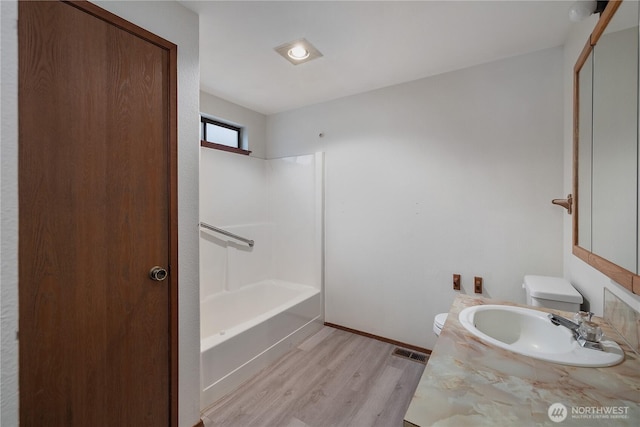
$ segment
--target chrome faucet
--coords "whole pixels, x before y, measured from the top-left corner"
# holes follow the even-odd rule
[[[548,317],[553,324],[556,325],[560,325],[565,327],[576,333],[580,325],[563,317],[552,313],[551,312],[548,316]]]
[[[580,325],[570,320],[555,314],[551,313],[547,316],[553,324],[557,326],[562,326],[567,328],[572,331],[574,337],[581,346],[586,348],[604,351],[602,345],[597,341],[589,341],[586,336],[581,333]]]

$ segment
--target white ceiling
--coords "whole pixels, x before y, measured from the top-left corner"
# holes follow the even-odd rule
[[[475,65],[511,56],[562,45],[569,31],[568,9],[573,1],[556,0],[512,1],[181,1],[182,4],[200,15],[200,69],[202,90],[264,114],[271,114]],[[324,56],[302,65],[292,65],[272,50],[277,46],[301,38],[309,40]]]

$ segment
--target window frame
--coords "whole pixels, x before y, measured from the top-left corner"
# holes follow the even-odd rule
[[[237,126],[207,117],[201,114],[200,116],[201,130],[201,134],[202,138],[200,142],[202,147],[210,148],[225,151],[241,154],[248,155],[252,152],[241,148],[242,143],[243,129],[242,127]],[[221,127],[233,130],[237,132],[237,147],[230,146],[209,141],[206,140],[206,124],[210,124]]]

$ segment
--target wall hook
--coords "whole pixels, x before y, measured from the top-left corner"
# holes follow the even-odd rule
[[[567,214],[572,214],[572,207],[573,199],[571,194],[569,194],[566,199],[553,199],[552,202],[553,204],[561,206],[568,210]]]

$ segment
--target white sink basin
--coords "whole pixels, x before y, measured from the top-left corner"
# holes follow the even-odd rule
[[[459,321],[470,332],[485,342],[516,353],[538,359],[567,365],[589,367],[602,367],[616,365],[624,359],[624,353],[617,343],[604,337],[601,342],[604,351],[581,347],[574,337],[573,333],[566,327],[553,325],[548,317],[548,313],[532,309],[503,305],[479,305],[463,309],[459,315]]]

